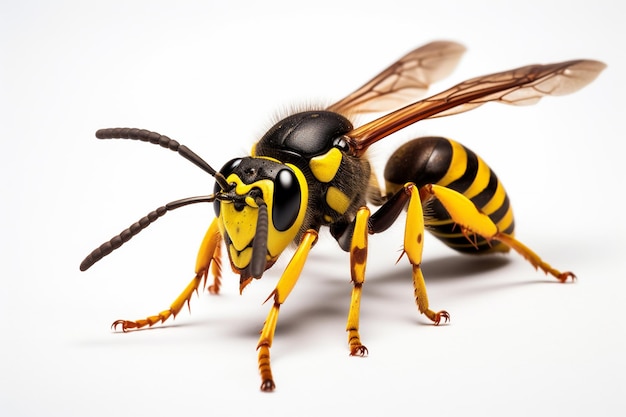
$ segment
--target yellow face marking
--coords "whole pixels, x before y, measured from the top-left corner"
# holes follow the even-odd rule
[[[246,205],[238,212],[233,203],[225,201],[221,202],[220,215],[220,227],[222,234],[227,234],[231,241],[228,248],[230,259],[234,266],[240,269],[244,269],[250,262],[252,254],[252,248],[250,247],[255,236],[258,217],[258,208],[256,204],[250,197],[245,199]],[[273,183],[269,180],[264,180],[258,181],[252,184],[244,184],[236,175],[232,174],[227,178],[228,183],[236,183],[235,189],[238,194],[242,195],[246,195],[252,188],[256,187],[262,190],[263,195],[272,195],[273,189]]]
[[[338,148],[333,148],[325,154],[312,158],[309,163],[311,170],[316,178],[321,182],[326,183],[331,181],[335,176],[339,168],[342,161],[342,155]]]
[[[248,196],[245,199],[246,204],[251,207],[258,208],[258,206],[256,202],[252,197]]]
[[[231,244],[228,249],[229,249],[229,255],[232,262],[235,266],[241,270],[245,268],[250,263],[252,255],[252,249],[253,248],[249,247],[244,250],[240,252],[235,249]]]
[[[342,191],[335,187],[329,187],[326,194],[326,202],[330,208],[341,214],[345,213],[350,205],[350,201],[349,197],[345,195]]]
[[[258,204],[248,196],[245,199],[246,205],[238,212],[232,202],[224,201],[220,203],[219,231],[222,236],[228,236],[231,242],[228,248],[228,252],[233,266],[241,270],[245,269],[251,260],[252,252],[251,246],[255,236],[258,218]],[[245,196],[254,188],[260,189],[267,207],[269,215],[267,250],[267,262],[274,262],[284,250],[295,238],[305,218],[306,210],[301,209],[294,223],[288,230],[280,231],[275,229],[272,221],[274,184],[270,179],[259,180],[251,184],[245,184],[236,174],[230,174],[226,182],[235,184],[235,191],[238,195]],[[305,208],[308,200],[308,190],[304,174],[296,167],[290,164],[286,164],[295,174],[300,185],[301,195],[301,207]]]
[[[249,206],[245,206],[241,211],[237,211],[234,204],[222,202],[221,207],[221,217],[225,229],[232,241],[232,245],[236,250],[240,251],[246,248],[254,238],[256,231],[256,226],[258,215],[258,210]]]

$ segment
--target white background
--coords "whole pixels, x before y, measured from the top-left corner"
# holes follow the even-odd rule
[[[626,387],[624,304],[623,140],[625,58],[622,8],[614,1],[389,1],[254,2],[76,1],[3,1],[0,7],[0,120],[2,187],[0,298],[0,416],[328,415],[624,415]],[[274,286],[288,256],[239,296],[238,277],[226,273],[221,297],[201,293],[175,320],[150,330],[126,334],[112,332],[108,327],[115,318],[138,319],[165,309],[192,277],[197,247],[213,215],[211,205],[196,205],[169,214],[84,274],[77,267],[86,254],[149,211],[170,200],[212,192],[212,179],[176,154],[145,144],[94,139],[97,128],[124,126],[147,128],[166,134],[189,146],[215,167],[244,154],[278,115],[295,105],[328,104],[346,94],[412,48],[435,39],[457,40],[469,48],[454,75],[433,87],[433,93],[466,78],[527,64],[585,57],[606,61],[608,68],[593,84],[571,96],[545,99],[536,106],[521,108],[492,104],[461,115],[420,123],[374,146],[375,161],[381,170],[386,155],[402,142],[423,133],[454,137],[479,153],[500,175],[515,207],[518,237],[559,268],[574,270],[580,280],[564,286],[534,270],[518,256],[476,258],[459,256],[431,238],[426,240],[424,267],[432,308],[449,310],[453,321],[435,328],[416,312],[408,262],[394,264],[401,248],[402,224],[372,239],[361,313],[361,336],[371,355],[364,359],[348,357],[345,325],[350,293],[348,258],[324,232],[292,294],[282,309],[272,355],[277,391],[270,395],[259,392],[255,346],[270,304],[261,305]]]

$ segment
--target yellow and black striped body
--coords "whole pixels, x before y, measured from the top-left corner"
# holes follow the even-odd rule
[[[420,188],[428,184],[435,184],[449,188],[462,194],[470,200],[497,225],[499,231],[512,235],[514,231],[514,218],[508,196],[493,170],[475,153],[457,142],[440,137],[422,137],[409,142],[397,149],[388,160],[384,173],[387,195],[391,196],[407,182],[413,182]],[[480,253],[495,251],[508,251],[508,246],[495,242],[487,242],[483,237],[474,235],[466,236],[460,228],[453,222],[445,208],[435,199],[424,202],[425,226],[433,235],[450,247],[463,253]]]

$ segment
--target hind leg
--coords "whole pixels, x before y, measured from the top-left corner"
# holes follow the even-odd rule
[[[562,282],[565,282],[569,278],[575,279],[575,275],[570,271],[562,272],[554,268],[540,258],[536,253],[509,234],[504,233],[499,231],[498,228],[488,216],[477,209],[475,205],[465,196],[455,191],[448,188],[433,184],[424,186],[419,192],[429,195],[438,199],[448,212],[453,220],[460,228],[471,243],[473,234],[480,235],[488,241],[498,241],[513,249],[521,255],[536,268],[543,270],[546,274],[550,274]]]
[[[497,233],[493,238],[505,244],[509,247],[513,249],[521,255],[537,269],[538,268],[544,271],[545,273],[553,276],[562,282],[566,282],[570,278],[575,281],[576,275],[569,271],[561,272],[553,268],[547,263],[542,260],[536,253],[512,236],[504,233]]]

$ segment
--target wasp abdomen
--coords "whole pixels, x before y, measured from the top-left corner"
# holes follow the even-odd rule
[[[422,137],[406,143],[394,152],[387,163],[384,173],[388,195],[392,194],[407,182],[413,182],[419,187],[429,184],[435,184],[449,188],[461,193],[473,202],[479,210],[488,215],[500,231],[510,234],[514,232],[514,219],[508,196],[493,170],[475,153],[457,142],[441,137]],[[465,236],[460,228],[453,222],[445,208],[436,200],[429,200],[424,206],[426,226],[431,233],[450,247],[458,251],[472,253],[497,250],[507,250],[506,246],[490,242],[479,236]]]

